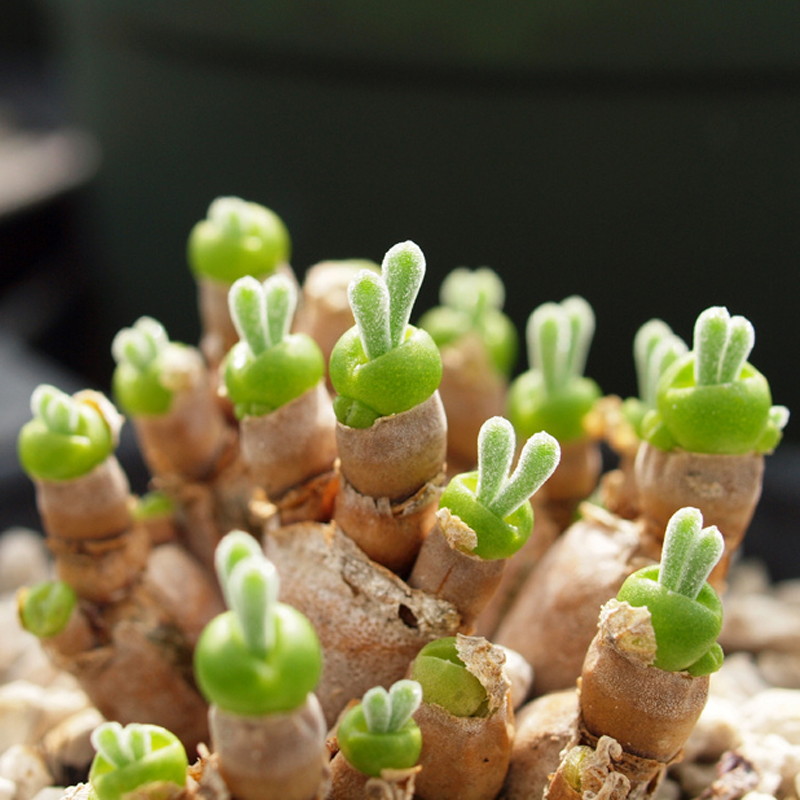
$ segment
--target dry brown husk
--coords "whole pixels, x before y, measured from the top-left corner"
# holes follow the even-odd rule
[[[666,765],[677,758],[707,701],[709,677],[694,677],[685,672],[668,672],[652,665],[657,648],[649,611],[645,608],[632,608],[629,604],[612,599],[602,609],[598,631],[588,650],[581,675],[580,693],[582,722],[589,733],[597,737],[607,735],[617,740],[627,754]]]
[[[98,603],[112,602],[121,598],[139,577],[147,562],[151,547],[150,534],[144,526],[134,525],[125,531],[103,539],[65,539],[51,536],[47,538],[47,544],[54,557],[57,577],[72,587],[79,597]]]
[[[539,695],[572,687],[580,674],[586,651],[596,631],[600,606],[616,594],[625,578],[648,561],[639,554],[639,530],[636,524],[619,518],[594,505],[586,503],[581,506],[582,519],[571,526],[555,543],[531,572],[508,613],[498,628],[494,640],[519,652],[534,668],[534,694]]]
[[[176,518],[182,532],[182,538],[188,551],[208,569],[213,571],[214,553],[219,540],[228,532],[235,529],[252,529],[249,506],[253,491],[253,487],[245,466],[239,455],[237,436],[232,430],[226,447],[216,464],[215,471],[203,481],[187,481],[175,475],[155,477],[152,482],[155,489],[159,489],[173,499],[176,507]]]
[[[422,768],[416,780],[416,796],[422,800],[488,800],[498,795],[508,769],[514,732],[514,716],[510,694],[510,684],[503,671],[505,656],[501,648],[493,645],[481,637],[469,637],[458,635],[456,646],[458,654],[469,671],[479,680],[486,690],[488,699],[488,712],[484,717],[456,717],[441,706],[424,702],[413,716],[422,731],[422,749],[418,763]]]
[[[203,570],[176,546],[166,545],[151,556],[151,566],[118,602],[101,605],[84,601],[80,604],[67,628],[61,635],[43,641],[43,646],[56,665],[74,675],[94,705],[105,717],[122,723],[145,722],[161,725],[178,735],[191,755],[199,742],[207,738],[207,706],[195,687],[192,668],[192,650],[202,627],[223,608],[217,590]]]
[[[629,779],[618,770],[618,760],[624,756],[621,746],[613,738],[605,736],[600,738],[593,750],[581,767],[581,776],[582,782],[581,791],[574,788],[566,777],[562,763],[553,776],[544,796],[546,800],[578,800],[585,797],[595,800],[624,800],[630,796],[643,797],[641,793],[632,793]]]
[[[338,491],[335,500],[333,517],[337,524],[371,559],[403,577],[408,574],[417,558],[424,540],[436,523],[436,512],[439,500],[444,489],[445,477],[444,472],[439,472],[433,479],[425,483],[412,495],[402,500],[393,502],[387,497],[375,497],[361,493],[351,485],[343,474],[339,475]]]
[[[270,500],[277,501],[288,491],[312,478],[332,470],[337,453],[336,440],[336,420],[329,395],[321,379],[316,386],[272,412],[259,416],[247,416],[241,421],[240,432],[241,457],[247,466],[253,484],[264,491]]]
[[[761,495],[764,461],[764,456],[756,453],[740,455],[721,455],[692,453],[680,450],[665,452],[643,441],[637,454],[635,470],[642,516],[654,558],[658,558],[668,521],[677,510],[689,506],[698,508],[703,516],[704,526],[716,525],[725,540],[725,552],[709,577],[709,581],[716,590],[723,590],[731,558],[743,539]]]
[[[380,777],[367,776],[350,765],[341,752],[337,752],[331,762],[331,788],[324,800],[412,800],[415,796],[415,780],[420,770],[419,766],[402,770],[383,770]]]
[[[471,332],[441,350],[443,372],[439,390],[447,415],[447,458],[449,475],[474,470],[477,463],[477,442],[480,428],[487,419],[504,414],[506,393],[508,384],[491,363],[486,347],[476,333]]]
[[[111,455],[83,476],[61,481],[35,479],[37,504],[45,532],[49,536],[73,540],[106,539],[128,529],[131,525],[132,502],[128,480],[115,456]]]
[[[472,633],[478,616],[486,606],[499,586],[506,564],[506,559],[486,560],[469,552],[477,545],[477,536],[474,530],[446,508],[437,511],[437,522],[424,541],[408,580],[409,585],[452,603],[459,611],[463,633]]]
[[[265,537],[265,553],[275,564],[281,577],[281,600],[297,608],[308,617],[319,635],[324,655],[323,673],[316,692],[330,726],[349,700],[362,697],[367,690],[377,685],[388,687],[403,676],[408,665],[422,647],[433,639],[453,635],[459,630],[460,616],[451,604],[410,588],[392,572],[372,561],[334,524],[302,523],[273,531]]]
[[[209,712],[209,724],[213,748],[218,758],[219,770],[232,794],[238,800],[311,800],[324,797],[329,785],[328,753],[325,743],[327,729],[322,711],[315,696],[310,693],[304,704],[293,712],[256,716],[244,716],[227,712],[212,704]]]
[[[213,473],[217,462],[228,445],[230,433],[220,407],[214,396],[208,373],[203,369],[191,386],[175,391],[170,409],[164,414],[135,416],[133,420],[138,442],[145,461],[152,475],[175,475],[190,480],[203,480]]]
[[[544,790],[548,785],[551,774],[557,769],[561,752],[575,734],[579,711],[577,690],[573,689],[550,693],[534,700],[517,712],[515,722],[515,733],[509,767],[500,797],[504,800],[541,800]]]
[[[336,433],[341,471],[348,481],[359,493],[376,498],[387,498],[391,501],[403,500],[418,492],[421,487],[434,479],[444,468],[447,445],[447,420],[438,390],[422,403],[407,411],[378,419],[367,429],[352,428],[337,422]]]

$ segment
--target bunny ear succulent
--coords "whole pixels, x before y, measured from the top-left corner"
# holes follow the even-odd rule
[[[369,428],[377,418],[406,411],[425,401],[438,387],[441,379],[442,367],[438,348],[427,332],[407,324],[425,272],[425,259],[419,247],[411,241],[395,245],[385,255],[380,276],[369,270],[363,270],[355,276],[348,289],[348,295],[356,323],[336,344],[331,354],[329,368],[331,382],[338,395],[334,401],[334,411],[341,424],[356,428]]]
[[[179,343],[171,342],[164,327],[156,320],[146,316],[138,319],[133,326],[119,330],[112,343],[112,354],[117,364],[112,379],[113,394],[125,413],[133,415],[159,415],[169,412],[175,391],[192,386],[203,369],[201,357],[195,349]]]
[[[645,414],[656,406],[658,384],[662,374],[668,367],[687,352],[688,348],[684,341],[674,333],[666,323],[659,319],[652,319],[641,326],[634,338],[633,351],[639,397],[626,399],[623,411],[641,439],[641,425]]]
[[[582,297],[572,296],[559,303],[546,303],[533,310],[526,327],[526,335],[531,368],[516,379],[510,387],[508,401],[509,418],[519,434],[526,437],[539,430],[546,430],[563,443],[579,440],[585,437],[583,420],[601,394],[596,382],[582,376],[595,328],[595,317],[590,305]]]
[[[747,361],[754,344],[753,326],[742,316],[732,316],[724,307],[711,307],[700,314],[695,325],[692,351],[675,361],[663,374],[658,384],[655,409],[647,414],[642,423],[642,435],[653,445],[663,450],[678,448],[697,453],[738,454],[771,451],[777,444],[790,414],[785,407],[772,405],[770,388],[766,378]]]
[[[57,481],[73,479],[86,474],[112,454],[116,443],[115,433],[97,405],[78,396],[70,396],[51,385],[43,384],[34,389],[31,399],[32,419],[22,427],[18,439],[18,456],[23,469],[33,478]]]
[[[117,722],[106,722],[96,728],[91,735],[91,741],[96,751],[89,773],[89,781],[98,800],[118,800],[133,791],[157,783],[170,783],[180,786],[185,786],[188,761],[184,747],[174,734],[160,726],[144,724],[131,724],[124,727]]]
[[[278,266],[288,261],[291,246],[288,232],[282,220],[267,207],[235,197],[219,197],[210,204],[206,219],[199,221],[191,231],[188,241],[188,258],[190,266],[195,275],[229,284],[246,275],[250,275],[263,278],[273,273]]]
[[[456,475],[447,486],[440,501],[440,508],[447,508],[475,531],[479,543],[471,553],[485,559],[508,558],[519,549],[530,536],[533,526],[533,513],[529,498],[539,489],[555,470],[560,460],[560,446],[554,437],[543,431],[531,436],[522,448],[516,468],[510,473],[516,450],[515,430],[509,421],[501,417],[493,417],[486,421],[480,429],[478,441],[478,471]]]
[[[206,698],[228,712],[244,715],[262,715],[290,711],[301,706],[318,682],[321,671],[321,649],[316,633],[306,617],[292,607],[278,602],[279,579],[274,566],[264,555],[256,539],[242,531],[233,531],[220,541],[215,554],[216,569],[229,611],[214,618],[201,634],[195,653],[195,673],[199,687]]]
[[[722,665],[723,653],[716,641],[722,627],[722,606],[719,597],[706,580],[723,553],[724,542],[716,526],[702,527],[703,517],[699,509],[689,507],[678,510],[669,521],[665,535],[661,564],[643,568],[627,577],[616,598],[635,607],[646,606],[650,612],[657,645],[654,666],[669,671],[686,671],[696,677],[716,671]]]
[[[428,332],[440,348],[454,343],[471,332],[475,332],[483,343],[494,367],[501,375],[508,377],[516,361],[518,346],[518,337],[513,322],[501,311],[505,300],[505,288],[501,279],[494,271],[487,267],[471,270],[462,267],[454,270],[445,277],[440,289],[441,305],[428,311],[420,318],[419,326]]]
[[[325,373],[324,357],[318,345],[306,333],[289,334],[297,302],[297,290],[295,284],[286,276],[279,274],[267,279],[263,284],[251,276],[242,277],[234,283],[228,295],[231,317],[240,339],[227,356],[224,365],[225,386],[237,417],[241,419],[245,416],[260,416],[275,410],[317,385]]]
[[[392,685],[388,691],[382,687],[375,687],[366,692],[361,703],[350,710],[342,719],[337,730],[338,743],[342,754],[353,767],[366,775],[379,776],[384,769],[406,769],[414,766],[419,758],[422,742],[422,733],[412,717],[421,704],[423,693],[420,684],[413,680],[401,680]]]

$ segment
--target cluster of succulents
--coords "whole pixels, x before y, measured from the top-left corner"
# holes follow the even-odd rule
[[[114,399],[133,422],[154,483],[152,495],[135,499],[113,454],[121,418],[106,398],[90,391],[71,396],[44,385],[32,397],[33,418],[19,434],[19,460],[33,480],[59,580],[20,593],[20,619],[79,680],[109,722],[94,733],[97,755],[89,777],[99,800],[112,800],[153,782],[191,793],[215,772],[237,799],[367,797],[379,785],[393,797],[494,798],[514,768],[514,704],[540,693],[582,685],[572,750],[550,766],[549,797],[596,792],[598,773],[621,796],[648,796],[680,749],[706,699],[709,674],[720,667],[721,602],[728,563],[747,527],[759,490],[764,455],[778,444],[789,412],[772,404],[768,382],[747,360],[755,342],[751,324],[719,307],[700,313],[690,351],[661,320],[644,324],[633,345],[641,396],[615,403],[584,373],[596,321],[588,301],[576,296],[534,308],[525,330],[531,368],[510,380],[518,345],[514,326],[503,313],[503,281],[488,268],[454,270],[442,284],[441,305],[409,324],[427,263],[418,245],[404,241],[388,249],[381,266],[326,264],[348,278],[349,326],[301,287],[289,265],[289,233],[273,211],[235,198],[218,198],[190,234],[188,254],[198,285],[203,334],[199,349],[170,341],[162,324],[145,316],[114,338]],[[606,553],[635,528],[637,538],[610,573],[594,569],[592,543],[602,537]],[[604,438],[620,452],[620,469],[600,480],[599,445]],[[517,657],[534,665],[533,687],[511,680],[504,664]],[[203,741],[213,749],[187,777],[187,755]],[[542,650],[559,668],[551,686],[539,673]],[[321,341],[338,340],[328,355],[303,328],[311,319]],[[706,503],[703,480],[731,488]],[[558,661],[567,638],[579,659]]]

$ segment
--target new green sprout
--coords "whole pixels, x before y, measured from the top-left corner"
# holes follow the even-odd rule
[[[25,587],[19,590],[17,597],[19,619],[24,629],[40,638],[50,638],[65,630],[77,602],[76,592],[66,583],[59,580],[51,580],[42,582],[32,587]]]
[[[583,423],[585,417],[601,394],[598,385],[583,374],[595,327],[595,317],[590,305],[582,297],[572,296],[559,303],[545,303],[534,310],[527,321],[526,332],[530,369],[511,383],[508,399],[508,415],[519,435],[527,437],[540,430],[546,430],[563,444],[585,438]]]
[[[117,365],[112,377],[112,387],[115,398],[124,412],[131,415],[160,415],[169,412],[176,391],[192,384],[192,378],[201,368],[200,356],[195,349],[179,343],[171,342],[162,324],[147,316],[138,319],[132,326],[119,331],[112,342],[112,353]]]
[[[54,481],[62,481],[82,477],[114,453],[115,437],[107,421],[94,404],[69,395],[50,385],[42,384],[35,389],[31,398],[31,410],[34,418],[24,425],[18,437],[18,454],[21,465],[27,474],[33,478]]]
[[[412,717],[422,701],[422,689],[416,680],[402,680],[393,684],[388,691],[381,687],[374,687],[366,692],[361,702],[345,714],[338,727],[337,738],[341,753],[353,767],[366,775],[379,777],[384,769],[407,769],[413,767],[418,761],[422,745],[422,735],[418,726]]]
[[[206,218],[198,222],[191,231],[188,241],[188,258],[191,269],[198,276],[229,284],[246,275],[264,278],[273,273],[278,266],[288,261],[291,247],[288,231],[280,218],[267,207],[235,197],[219,197],[210,204]]]
[[[633,349],[638,391],[638,397],[628,398],[624,404],[624,413],[640,438],[642,421],[647,412],[655,408],[657,400],[657,389],[661,376],[667,368],[688,351],[688,347],[682,339],[676,335],[666,323],[659,319],[652,319],[640,327],[634,338]]]
[[[723,539],[716,526],[702,527],[703,517],[699,509],[688,507],[676,512],[669,521],[664,540],[661,564],[645,567],[627,577],[616,598],[635,607],[646,606],[650,612],[657,645],[654,666],[669,671],[686,671],[695,676],[706,675],[720,668],[723,658],[722,650],[716,640],[722,627],[722,604],[716,592],[707,582],[707,578],[723,553],[724,547]]]
[[[323,355],[318,345],[307,334],[289,332],[297,303],[297,290],[293,282],[279,273],[262,283],[250,276],[241,278],[234,283],[229,292],[229,306],[233,322],[240,339],[227,356],[224,363],[225,385],[236,415],[240,420],[245,416],[260,416],[275,410],[298,397],[319,383],[324,374],[325,367]]]
[[[455,716],[462,717],[484,716],[488,710],[488,697],[484,687],[475,675],[469,671],[456,650],[456,637],[445,637],[431,642],[424,646],[415,659],[412,665],[412,678],[420,683],[423,693],[423,698],[426,703],[439,705]]]
[[[213,619],[201,634],[195,653],[195,673],[199,687],[206,699],[226,711],[242,715],[261,715],[291,711],[301,706],[316,686],[321,672],[321,649],[315,630],[305,616],[290,606],[278,602],[278,576],[274,566],[264,555],[258,543],[251,535],[235,530],[222,538],[215,553],[216,569],[229,610]]]
[[[120,800],[125,795],[138,789],[157,783],[169,783],[185,787],[188,761],[184,747],[174,734],[159,726],[147,724],[130,724],[124,727],[119,722],[106,722],[97,727],[90,737],[96,752],[89,774],[89,781],[94,793],[99,800]]]
[[[731,316],[725,307],[711,307],[700,314],[695,325],[692,351],[676,361],[661,377],[657,388],[656,409],[648,413],[642,423],[642,435],[651,445],[667,451],[679,448],[695,453],[734,454],[771,451],[779,442],[790,412],[783,406],[773,406],[768,380],[747,361],[755,340],[753,325],[743,316]]]
[[[494,367],[503,377],[508,377],[515,363],[518,349],[518,336],[513,323],[501,310],[505,300],[505,288],[498,274],[486,266],[473,271],[465,268],[457,268],[447,275],[440,288],[441,305],[426,312],[419,320],[419,326],[429,333],[440,348],[454,343],[471,332],[475,332],[483,343]]]
[[[477,533],[478,541],[473,553],[485,559],[509,558],[526,542],[533,529],[533,512],[529,499],[553,473],[560,460],[560,449],[557,439],[542,430],[530,437],[521,450],[517,465],[513,472],[509,475],[516,451],[514,428],[509,421],[501,417],[493,417],[482,425],[478,439],[478,471],[458,474],[449,483],[440,500],[440,508],[446,507]]]
[[[348,295],[357,324],[340,338],[332,351],[329,367],[330,379],[338,395],[333,402],[336,415],[341,424],[356,428],[369,428],[377,418],[406,411],[425,401],[438,387],[441,380],[442,366],[438,348],[428,332],[407,324],[425,272],[425,259],[419,247],[411,241],[393,246],[384,257],[381,276],[365,269],[358,273],[349,286]]]

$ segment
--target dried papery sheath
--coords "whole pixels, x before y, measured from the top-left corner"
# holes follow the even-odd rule
[[[510,698],[510,683],[504,673],[505,653],[481,637],[460,636],[433,642],[421,651],[412,665],[411,675],[420,681],[423,691],[423,703],[415,717],[422,731],[423,746],[420,761],[422,768],[416,782],[416,795],[424,800],[478,800],[497,797],[509,765],[514,726],[514,718]]]
[[[547,796],[552,798],[582,795],[594,789],[588,768],[611,740],[610,758],[604,761],[609,776],[618,775],[619,797],[651,797],[668,765],[680,757],[681,749],[695,725],[708,697],[708,674],[721,666],[722,654],[716,639],[721,628],[722,606],[716,593],[705,580],[722,551],[721,538],[713,527],[702,529],[702,517],[696,508],[677,511],[669,523],[662,564],[643,568],[626,579],[617,596],[602,607],[598,631],[586,654],[580,681],[580,721],[572,744],[589,749],[585,752],[568,751],[556,773]]]

